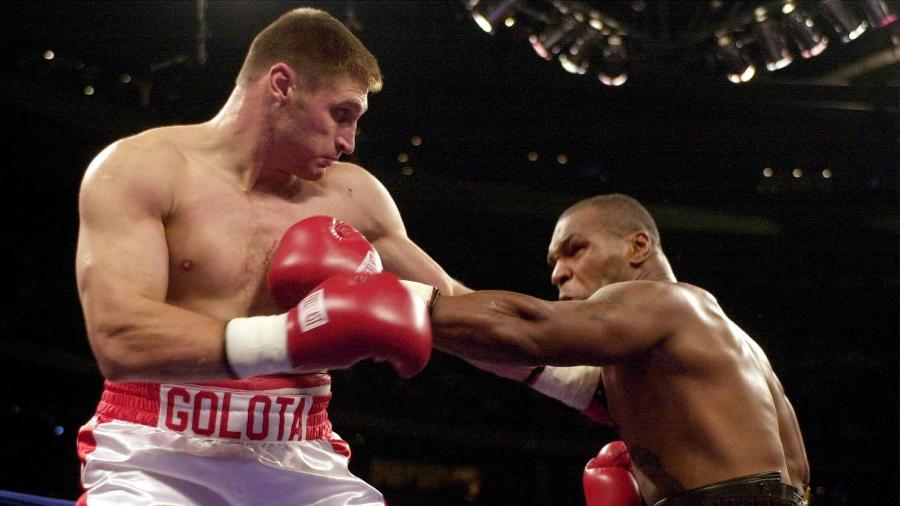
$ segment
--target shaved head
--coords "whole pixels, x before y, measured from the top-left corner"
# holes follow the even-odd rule
[[[567,209],[561,214],[560,219],[576,212],[585,211],[591,211],[595,218],[592,222],[602,229],[610,233],[623,238],[634,232],[644,231],[652,238],[654,249],[661,250],[661,240],[655,221],[646,208],[635,199],[623,194],[607,194],[593,197],[579,201]]]

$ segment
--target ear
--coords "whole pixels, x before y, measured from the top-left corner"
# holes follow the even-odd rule
[[[284,63],[277,63],[270,68],[267,77],[268,90],[276,100],[280,103],[287,101],[293,89],[297,88],[298,84],[298,75],[290,66]]]
[[[653,243],[652,239],[647,232],[642,230],[632,233],[628,238],[628,259],[631,264],[635,266],[640,265],[649,258],[653,250]]]

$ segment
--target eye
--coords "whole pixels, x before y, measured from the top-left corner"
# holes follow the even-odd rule
[[[567,246],[566,255],[570,257],[576,256],[580,253],[585,250],[586,246],[584,243],[572,243]]]
[[[350,110],[345,108],[338,108],[333,111],[333,116],[336,121],[341,123],[346,122],[350,120],[352,114]]]

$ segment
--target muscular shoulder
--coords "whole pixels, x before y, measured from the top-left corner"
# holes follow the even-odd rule
[[[688,284],[665,281],[658,281],[639,280],[614,283],[603,287],[593,294],[589,300],[597,300],[612,303],[641,306],[646,305],[675,310],[684,310],[685,306],[698,297],[701,290]]]
[[[392,233],[403,228],[401,216],[394,201],[388,190],[384,186],[375,176],[361,166],[349,163],[337,163],[328,168],[325,183],[329,189],[342,197],[352,217],[351,221],[370,241]]]
[[[735,352],[740,348],[737,333],[741,334],[730,321],[713,295],[700,287],[685,283],[671,283],[666,292],[668,296],[664,300],[668,308],[665,316],[674,322],[672,335],[665,349],[667,356],[671,358],[681,357],[687,359],[679,364],[689,369],[701,366],[708,367],[712,364],[721,364],[722,353],[727,350]]]
[[[118,140],[103,149],[92,161],[85,175],[85,180],[89,182],[94,178],[125,178],[145,176],[161,176],[183,163],[183,155],[175,142],[172,135],[167,128],[160,128],[146,131],[136,135]]]
[[[124,198],[160,205],[169,197],[177,170],[184,165],[184,158],[168,129],[162,128],[148,131],[116,141],[105,148],[92,160],[85,173],[81,188],[82,204],[85,200],[104,199],[119,193]]]
[[[706,320],[711,312],[719,311],[717,302],[713,296],[701,288],[684,283],[665,281],[638,280],[610,284],[595,292],[588,300],[612,306],[619,305],[637,313],[643,318],[654,321],[668,329],[667,334],[676,334],[681,330],[693,327]]]
[[[368,171],[357,164],[339,162],[334,164],[327,170],[325,180],[326,184],[336,189],[340,189],[346,191],[348,195],[353,197],[360,196],[369,196],[386,191],[378,179]]]

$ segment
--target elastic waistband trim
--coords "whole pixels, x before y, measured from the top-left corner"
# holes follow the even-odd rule
[[[241,390],[204,384],[164,384],[143,382],[125,383],[114,383],[107,381],[96,411],[101,420],[114,419],[198,436],[228,439],[280,441],[328,438],[332,428],[326,409],[332,397],[328,386],[307,388],[285,387],[286,383],[269,383],[275,389],[259,390]],[[313,395],[321,391],[328,392],[323,395]]]
[[[683,492],[656,502],[653,506],[687,506],[699,504],[718,499],[742,497],[777,498],[798,505],[804,504],[801,492],[794,486],[781,482],[779,472],[772,471],[726,480]]]

